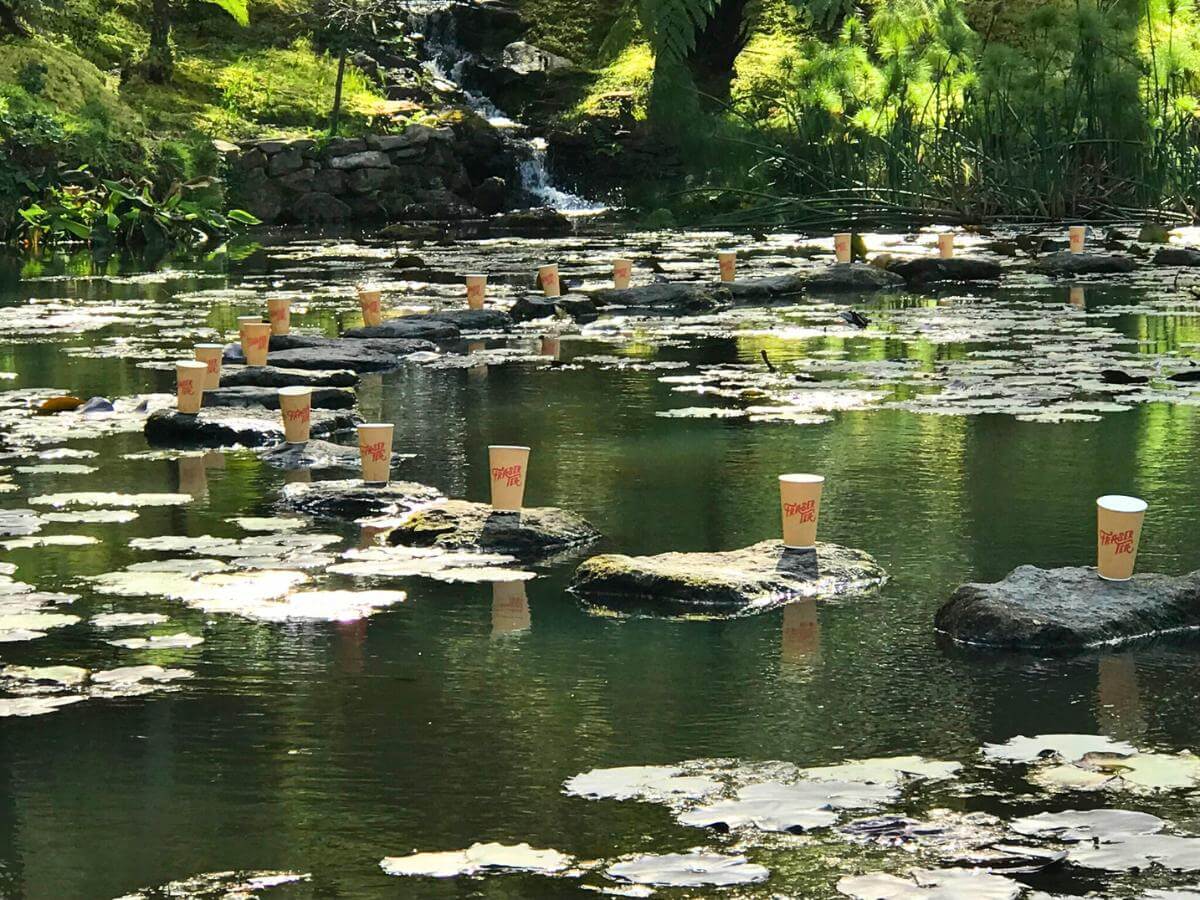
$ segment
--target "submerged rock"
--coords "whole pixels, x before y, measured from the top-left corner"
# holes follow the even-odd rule
[[[1153,258],[1153,263],[1158,266],[1177,267],[1200,267],[1200,250],[1196,249],[1179,247],[1166,247],[1159,250]]]
[[[305,443],[293,444],[283,443],[260,450],[259,456],[269,464],[286,470],[307,469],[348,468],[358,468],[361,463],[360,453],[357,447],[338,444],[322,440],[311,440]],[[394,453],[392,457],[393,465],[400,462],[412,455]]]
[[[517,512],[499,512],[487,504],[458,500],[453,500],[414,513],[387,535],[386,542],[393,545],[432,546],[444,549],[469,550],[508,554],[518,558],[550,555],[596,540],[601,535],[592,525],[574,513],[556,508],[527,508]]]
[[[278,389],[272,387],[239,386],[226,387],[204,392],[204,406],[208,408],[229,407],[239,408],[252,407],[261,407],[273,410],[279,410],[279,396]],[[334,387],[313,387],[311,397],[312,408],[335,409],[349,409],[355,405],[355,394],[351,390]]]
[[[411,482],[391,482],[385,485],[369,485],[357,479],[304,483],[292,483],[284,486],[280,503],[286,509],[307,514],[315,517],[354,520],[365,517],[386,516],[411,511],[441,498],[441,493],[434,488]]]
[[[147,441],[154,446],[185,447],[218,447],[238,445],[256,447],[283,442],[284,433],[280,415],[261,407],[243,409],[224,407],[204,408],[196,415],[183,414],[173,409],[157,410],[146,419],[144,433]],[[362,420],[350,413],[312,410],[311,433],[314,437],[325,436],[351,429]]]
[[[925,257],[896,261],[889,264],[887,270],[902,277],[910,288],[917,288],[928,284],[940,282],[991,280],[999,279],[1003,273],[1003,268],[1000,264],[982,259],[964,256],[947,259]]]
[[[808,275],[804,280],[804,289],[811,293],[844,293],[869,292],[894,289],[904,286],[904,279],[894,273],[866,263],[838,263],[816,271]]]
[[[568,316],[574,319],[584,321],[596,318],[597,312],[592,300],[578,295],[568,295],[557,297],[535,296],[519,297],[511,308],[509,313],[512,320],[519,322],[543,318]]]
[[[434,319],[451,324],[461,331],[476,331],[507,330],[513,327],[515,320],[506,312],[495,308],[473,309],[467,308],[432,312],[427,314],[425,318]]]
[[[355,372],[348,370],[333,370],[327,371],[279,368],[275,366],[238,366],[234,367],[222,367],[220,388],[249,386],[267,388],[276,388],[294,386],[333,387],[355,387],[359,381],[359,377]]]
[[[886,574],[874,559],[863,551],[822,543],[813,551],[785,550],[780,540],[769,540],[735,551],[711,553],[667,553],[655,556],[602,555],[587,560],[577,569],[570,589],[592,604],[657,614],[714,613],[731,614],[763,610],[799,596],[825,597],[861,592],[884,583]]]
[[[732,295],[734,302],[744,304],[793,297],[805,289],[806,276],[799,274],[782,275],[741,280],[721,285]]]
[[[458,338],[460,333],[458,328],[449,322],[421,315],[413,315],[386,319],[378,326],[368,326],[346,330],[343,337],[354,339],[412,339],[437,341],[442,340],[452,340]]]
[[[1068,251],[1059,251],[1039,258],[1035,264],[1035,269],[1041,273],[1053,276],[1069,276],[1089,274],[1112,274],[1130,272],[1135,268],[1135,261],[1128,257],[1115,255],[1092,253],[1072,253]]]
[[[1103,642],[1129,639],[1200,625],[1200,571],[1179,577],[1156,574],[1140,574],[1125,582],[1102,581],[1092,567],[1072,567],[1047,570],[1032,566],[1020,566],[998,583],[962,585],[936,613],[935,627],[956,641],[1004,649],[1075,650]]]
[[[595,291],[589,294],[595,304],[601,307],[613,305],[643,309],[681,313],[686,312],[704,312],[732,303],[733,295],[728,286],[708,283],[662,282],[621,289],[612,288]]]

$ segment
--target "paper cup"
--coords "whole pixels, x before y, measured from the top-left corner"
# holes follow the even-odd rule
[[[491,481],[491,499],[493,509],[504,511],[517,511],[522,508],[530,448],[517,446],[489,446],[489,465]]]
[[[267,362],[270,338],[272,331],[271,323],[259,322],[247,322],[242,328],[242,349],[248,366],[265,366]]]
[[[524,581],[511,581],[493,583],[492,622],[492,636],[496,637],[529,629],[531,624],[530,611]]]
[[[312,387],[301,386],[281,387],[278,392],[281,413],[285,434],[285,442],[291,444],[305,443],[310,439]]]
[[[559,279],[558,268],[556,264],[547,264],[539,267],[538,271],[538,275],[545,297],[558,297],[561,293],[561,287]]]
[[[937,238],[938,251],[940,259],[949,259],[953,257],[954,253],[954,245],[955,235],[952,233],[940,233]]]
[[[809,474],[788,474],[779,476],[782,518],[783,544],[787,549],[811,549],[815,548],[817,528],[824,476]]]
[[[382,307],[381,292],[372,288],[358,287],[358,296],[364,325],[370,327],[382,325]]]
[[[177,408],[179,412],[187,414],[197,414],[201,408],[205,382],[208,368],[206,363],[194,360],[176,362],[177,378]]]
[[[1098,527],[1098,574],[1103,579],[1113,581],[1126,581],[1132,576],[1138,550],[1139,541],[1147,503],[1141,499],[1119,495],[1107,495],[1097,499]]]
[[[717,253],[718,260],[720,281],[728,283],[736,280],[736,262],[737,256],[736,251],[721,251]]]
[[[484,305],[487,281],[487,275],[483,274],[465,275],[465,280],[468,305],[470,309],[482,309]]]
[[[614,288],[619,289],[627,289],[630,285],[633,265],[632,260],[626,259],[615,259],[613,262],[613,280]]]
[[[850,233],[838,233],[834,235],[834,246],[837,263],[847,263],[851,262],[852,254],[852,239]]]
[[[1070,252],[1076,254],[1084,252],[1086,237],[1086,226],[1071,226],[1069,229],[1069,240]]]
[[[237,316],[239,344],[244,340],[245,325],[255,323],[260,323],[264,320],[259,316]]]
[[[290,299],[272,298],[267,301],[268,317],[272,330],[272,334],[285,335],[290,332],[290,309],[291,303]]]
[[[369,483],[387,483],[390,479],[390,468],[394,427],[393,423],[372,423],[357,426],[363,481]]]
[[[206,364],[206,373],[203,388],[205,390],[213,390],[219,387],[221,374],[224,346],[220,344],[205,343],[195,345],[194,350],[195,360]]]
[[[541,338],[540,355],[557,360],[560,358],[560,353],[561,349],[560,338],[556,335],[543,335]]]

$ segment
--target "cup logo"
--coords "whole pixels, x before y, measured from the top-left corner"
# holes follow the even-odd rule
[[[384,440],[369,444],[360,444],[360,452],[374,461],[381,461],[386,458],[387,452]]]
[[[253,349],[267,349],[268,345],[268,337],[265,335],[257,337],[246,337],[246,343],[247,347]]]
[[[305,406],[298,408],[290,409],[284,411],[284,417],[286,421],[299,422],[309,422],[311,417],[311,407]]]
[[[214,374],[218,373],[220,368],[220,362],[219,358],[214,357],[206,360],[207,371]]]
[[[799,503],[784,503],[784,515],[788,518],[798,517],[798,522],[803,523],[814,522],[816,517],[816,503],[813,499]]]
[[[272,321],[281,321],[287,318],[288,312],[287,308],[274,308],[269,311],[269,316]]]
[[[522,466],[518,464],[506,467],[495,467],[491,469],[492,481],[504,481],[507,486],[520,486],[522,483]]]
[[[1119,532],[1109,531],[1100,529],[1100,542],[1102,546],[1112,546],[1114,555],[1132,554],[1134,545],[1134,533],[1132,529]]]
[[[193,381],[189,379],[179,381],[178,386],[178,391],[181,395],[190,396],[195,393]]]
[[[631,273],[631,266],[626,263],[617,263],[614,268],[615,274],[619,277],[628,277]]]
[[[546,286],[553,288],[557,286],[558,282],[558,278],[557,274],[552,273],[543,274],[543,280]]]

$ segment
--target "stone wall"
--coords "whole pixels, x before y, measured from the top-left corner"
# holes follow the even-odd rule
[[[220,143],[229,164],[229,204],[248,210],[268,224],[357,221],[417,221],[479,218],[511,207],[520,197],[516,162],[497,131],[479,117],[463,117],[452,127],[410,126],[400,134],[372,135],[362,138],[256,140],[237,145]]]

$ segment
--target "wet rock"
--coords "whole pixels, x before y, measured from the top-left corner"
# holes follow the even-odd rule
[[[287,470],[311,469],[315,470],[337,468],[357,469],[361,464],[360,453],[357,447],[337,444],[321,440],[311,440],[300,444],[279,444],[260,451],[260,458],[269,464]],[[392,456],[393,464],[398,464],[411,456],[397,453]]]
[[[1107,641],[1125,640],[1200,625],[1200,570],[1181,577],[1142,573],[1125,582],[1102,581],[1092,567],[1072,567],[1047,570],[1032,566],[1020,566],[998,583],[962,585],[937,612],[934,627],[956,641],[1001,649],[1076,650]]]
[[[864,263],[839,263],[816,271],[807,276],[804,281],[804,289],[810,293],[864,293],[898,288],[904,286],[904,279],[892,272]]]
[[[372,150],[366,150],[359,152],[331,158],[328,163],[331,168],[346,171],[365,168],[387,168],[391,166],[391,162],[385,152]]]
[[[515,322],[510,314],[502,310],[490,308],[483,309],[459,309],[428,313],[426,317],[450,324],[462,331],[494,331],[511,329]]]
[[[510,193],[509,185],[504,178],[497,176],[489,176],[476,186],[471,196],[474,206],[482,212],[489,215],[502,211],[507,204]]]
[[[661,282],[622,289],[602,289],[589,294],[596,306],[604,307],[609,305],[676,312],[702,312],[733,303],[733,295],[728,285]]]
[[[332,370],[328,371],[291,369],[286,369],[273,366],[252,367],[248,366],[222,367],[221,380],[221,388],[249,386],[267,388],[276,388],[292,386],[333,387],[355,387],[359,381],[359,376],[351,370]]]
[[[1158,266],[1175,267],[1200,267],[1200,250],[1190,248],[1174,247],[1164,247],[1157,252],[1153,258],[1153,263]]]
[[[591,299],[577,295],[568,295],[555,298],[533,295],[519,298],[509,310],[509,315],[513,321],[520,322],[552,317],[560,317],[567,316],[578,321],[590,321],[597,317],[596,309]]]
[[[1072,253],[1068,251],[1059,251],[1039,258],[1034,265],[1035,270],[1047,275],[1058,277],[1091,274],[1113,274],[1129,272],[1135,268],[1135,260],[1122,256],[1093,253]]]
[[[460,333],[458,328],[449,322],[439,318],[433,318],[423,315],[414,315],[387,319],[377,326],[367,326],[344,331],[344,337],[352,339],[369,339],[392,338],[427,340],[452,340],[458,338]]]
[[[792,297],[804,291],[806,277],[798,273],[760,278],[741,280],[721,285],[724,289],[728,290],[735,302],[744,304]]]
[[[279,394],[277,388],[249,386],[238,386],[234,387],[224,387],[204,393],[204,407],[209,408],[229,407],[241,408],[258,406],[274,410],[279,410]],[[333,387],[313,387],[311,397],[311,404],[313,408],[334,409],[351,409],[355,404],[355,393],[351,390]]]
[[[217,407],[203,409],[196,415],[183,414],[173,409],[158,410],[147,418],[144,428],[145,439],[153,446],[182,447],[220,447],[237,445],[255,447],[280,443],[285,436],[279,414],[263,408],[241,408]],[[312,414],[311,433],[313,437],[320,437],[351,429],[362,420],[350,413],[314,410]]]
[[[328,193],[314,191],[303,195],[292,204],[291,216],[295,221],[303,223],[344,222],[352,216],[352,209],[343,201]]]
[[[571,512],[551,507],[523,509],[519,512],[497,512],[488,504],[453,500],[414,513],[386,536],[388,544],[509,554],[520,559],[550,555],[594,541],[600,537],[599,532],[585,520]]]
[[[733,551],[713,553],[669,553],[645,557],[602,555],[587,560],[577,569],[570,588],[590,604],[660,614],[714,613],[729,615],[763,610],[799,596],[827,597],[863,591],[883,583],[887,576],[874,559],[864,552],[831,544],[818,544],[815,551],[785,550],[780,541],[771,540]]]
[[[279,504],[285,509],[316,517],[338,519],[351,521],[366,517],[389,516],[412,511],[440,499],[443,495],[434,488],[411,482],[392,482],[386,485],[369,485],[357,479],[286,484]]]
[[[547,207],[509,211],[490,218],[491,231],[518,236],[540,237],[565,236],[573,233],[573,226],[570,219],[557,210]]]
[[[977,258],[964,256],[947,259],[927,257],[895,261],[886,266],[887,270],[902,277],[910,288],[918,288],[930,283],[988,280],[997,280],[1003,275],[1003,267],[997,263]]]
[[[347,369],[356,372],[375,372],[396,369],[400,364],[400,356],[412,352],[437,350],[433,344],[424,340],[397,341],[391,350],[375,349],[364,341],[346,340],[313,347],[301,347],[271,352],[270,360],[276,367],[314,370]]]

